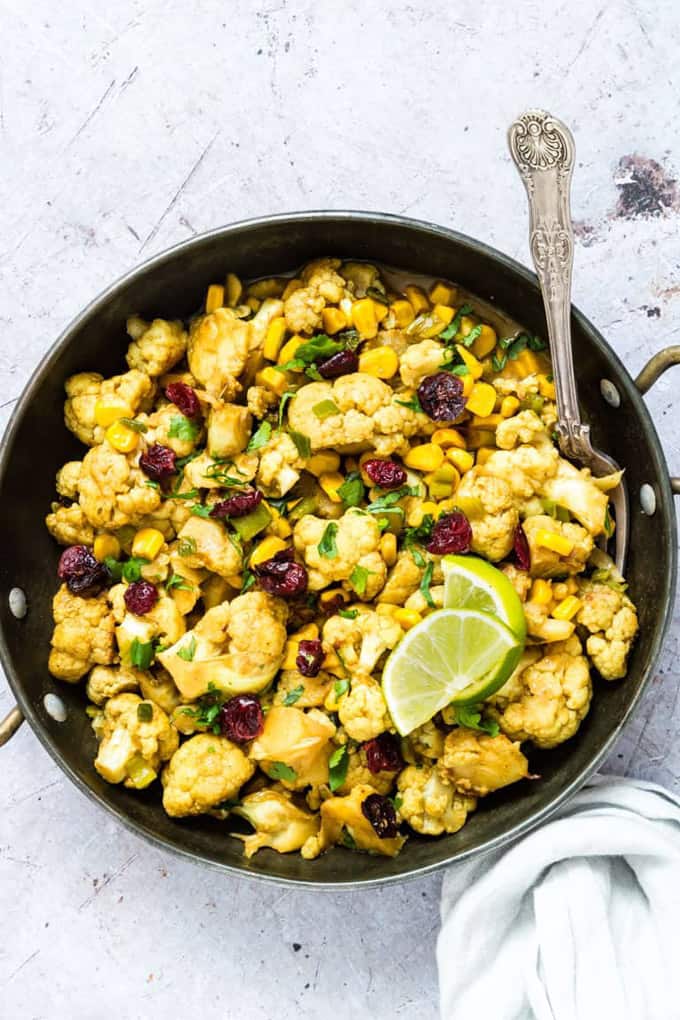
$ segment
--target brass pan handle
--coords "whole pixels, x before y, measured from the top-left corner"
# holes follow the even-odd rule
[[[0,747],[8,742],[20,726],[24,720],[24,716],[18,706],[14,706],[6,717],[0,721]]]
[[[651,357],[635,379],[634,382],[640,393],[644,395],[668,369],[680,363],[680,345],[670,345]],[[680,477],[670,476],[671,489],[674,495],[680,495]]]

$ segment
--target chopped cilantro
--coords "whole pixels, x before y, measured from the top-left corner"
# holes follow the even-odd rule
[[[404,549],[410,551],[415,563],[419,567],[425,567],[426,561],[419,547],[431,538],[432,533],[434,526],[434,517],[430,514],[426,514],[421,521],[420,525],[406,528],[403,534],[403,539]]]
[[[482,718],[481,709],[481,705],[458,705],[453,707],[455,721],[458,725],[490,734],[492,736],[498,735],[499,731],[499,726],[495,721]]]
[[[104,562],[111,575],[113,581],[120,581],[122,577],[123,564],[111,556],[105,558]]]
[[[278,430],[281,430],[283,421],[283,416],[287,405],[291,398],[295,396],[295,390],[288,390],[283,393],[280,400],[278,412]]]
[[[482,331],[482,326],[479,324],[472,328],[468,334],[462,338],[462,344],[467,348],[471,347],[475,340],[481,335]]]
[[[122,565],[122,578],[129,583],[137,582],[141,577],[141,568],[149,562],[146,558],[132,557]]]
[[[211,506],[207,506],[199,503],[196,503],[189,507],[190,512],[194,515],[203,518],[209,518],[211,514],[212,508]]]
[[[153,642],[141,642],[135,637],[130,645],[129,649],[130,665],[141,670],[147,670],[154,658],[154,651]]]
[[[272,430],[271,424],[267,421],[262,421],[255,433],[252,436],[247,446],[247,452],[252,452],[259,449],[267,444],[271,436]]]
[[[220,729],[218,719],[224,696],[214,684],[210,683],[207,693],[201,696],[196,703],[196,708],[185,707],[181,709],[181,713],[193,718],[199,728],[208,729],[215,734],[220,734]]]
[[[507,355],[503,353],[501,354],[494,353],[492,360],[492,367],[495,372],[502,372],[505,367],[507,363]]]
[[[172,417],[170,421],[170,426],[167,433],[169,438],[176,438],[186,442],[193,442],[197,439],[201,426],[180,414]]]
[[[453,374],[461,377],[468,375],[470,371],[467,365],[463,364],[454,364],[449,370]]]
[[[297,773],[293,768],[281,761],[275,761],[268,767],[268,775],[274,779],[288,781],[294,781],[297,777]]]
[[[244,573],[243,580],[241,590],[241,594],[247,592],[255,583],[255,577],[254,573],[249,570]]]
[[[194,590],[193,585],[188,582],[185,578],[180,575],[173,572],[171,576],[166,583],[165,587],[167,591],[174,589],[190,591]]]
[[[410,409],[416,412],[422,413],[423,409],[416,394],[412,399],[408,400],[400,400],[395,398],[395,403]]]
[[[435,608],[435,604],[430,589],[434,567],[434,563],[430,561],[425,568],[425,570],[419,586],[419,590],[425,599],[427,604],[431,608]]]
[[[354,507],[359,506],[363,499],[365,494],[365,487],[360,475],[358,472],[352,472],[347,475],[345,480],[337,490],[337,492],[346,507]]]
[[[143,483],[148,487],[152,488],[156,490],[160,490],[160,482],[148,479]]]
[[[353,569],[349,579],[351,585],[359,596],[363,596],[366,591],[368,576],[375,573],[357,564]]]
[[[345,348],[345,344],[340,340],[334,340],[324,334],[317,334],[308,341],[300,345],[296,350],[293,359],[276,368],[281,371],[304,371],[312,378],[319,377],[316,365],[319,361],[323,361]],[[309,372],[310,367],[313,373]]]
[[[311,445],[309,437],[297,431],[291,430],[289,434],[295,445],[298,453],[302,459],[309,459],[311,455]]]
[[[404,512],[402,508],[395,505],[406,496],[413,496],[418,495],[419,491],[418,486],[403,486],[398,489],[380,496],[373,501],[366,507],[366,511],[370,513],[382,513],[388,509],[392,512],[403,516]]]
[[[338,525],[334,520],[327,524],[317,548],[319,555],[329,559],[334,559],[338,557],[338,552],[336,542],[336,537],[338,529]]]
[[[337,791],[344,783],[347,775],[349,760],[349,754],[346,744],[335,749],[328,760],[329,772],[329,785],[331,792]]]
[[[287,693],[283,700],[283,706],[289,706],[295,704],[304,693],[305,688],[301,683]]]
[[[193,661],[196,649],[196,638],[191,634],[190,640],[181,647],[176,653],[178,657],[185,661],[189,662]]]
[[[469,304],[463,304],[451,321],[438,336],[438,339],[448,342],[455,339],[460,329],[461,323],[463,316],[469,315],[473,310]]]

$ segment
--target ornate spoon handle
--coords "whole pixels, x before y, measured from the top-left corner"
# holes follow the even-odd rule
[[[527,111],[510,126],[508,137],[512,158],[519,171],[527,191],[530,210],[530,249],[541,287],[546,315],[556,391],[559,420],[557,427],[561,447],[566,454],[577,457],[583,456],[585,445],[589,446],[589,427],[581,423],[575,381],[570,327],[571,281],[574,242],[570,211],[570,188],[575,152],[574,140],[569,130],[562,122],[543,111]]]

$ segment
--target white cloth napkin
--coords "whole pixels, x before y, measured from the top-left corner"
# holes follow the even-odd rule
[[[508,848],[451,868],[444,878],[441,909],[442,925],[437,948],[442,1020],[669,1020],[680,1019],[680,799],[656,785],[628,779],[597,776],[552,819]]]

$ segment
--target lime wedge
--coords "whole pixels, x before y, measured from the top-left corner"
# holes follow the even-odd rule
[[[446,555],[441,562],[445,583],[444,607],[455,609],[468,609],[493,614],[506,624],[517,636],[520,641],[524,641],[526,637],[526,623],[521,601],[514,587],[504,573],[483,559],[471,556]]]
[[[504,683],[516,667],[525,643],[498,618],[484,611],[443,609],[432,613],[408,632],[390,655],[383,671],[382,684],[383,694],[395,725],[400,734],[405,735],[431,718],[448,704],[476,703],[488,697]]]

